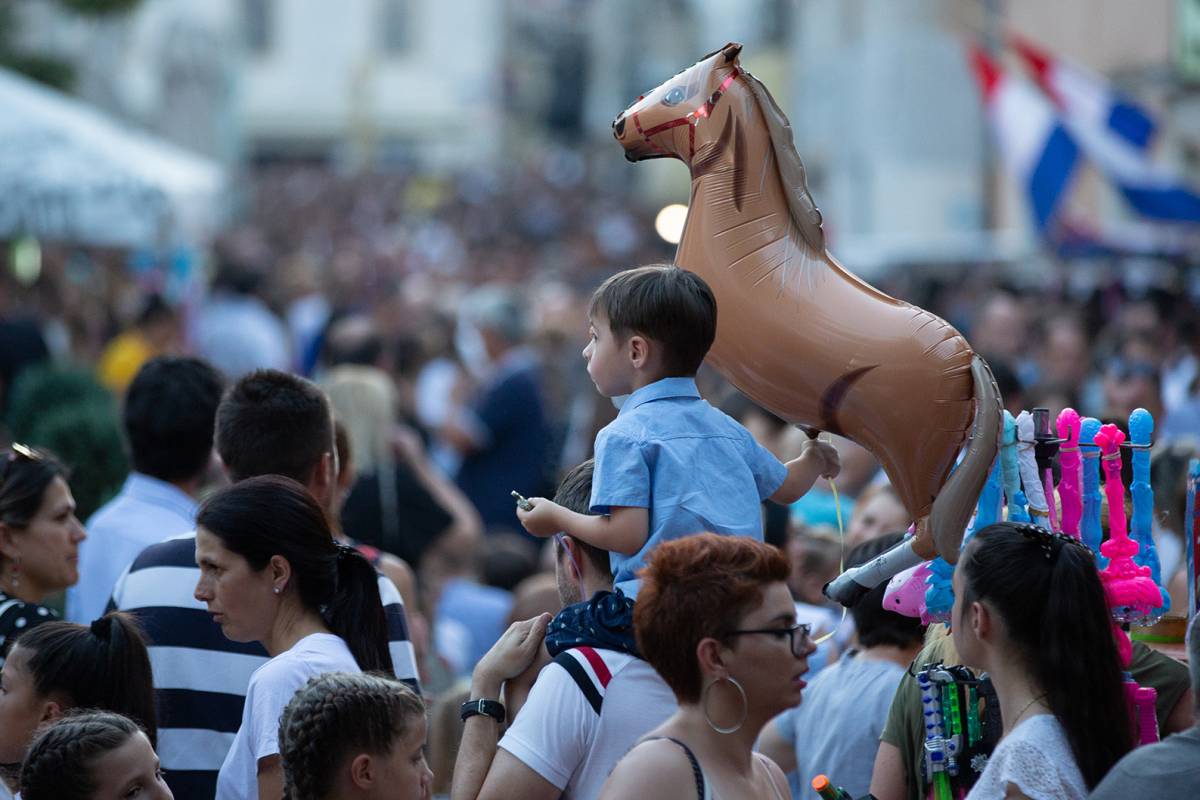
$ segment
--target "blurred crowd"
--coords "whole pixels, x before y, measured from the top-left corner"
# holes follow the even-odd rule
[[[7,267],[0,279],[0,400],[9,439],[49,448],[67,461],[83,521],[122,486],[129,464],[122,454],[119,402],[141,366],[156,355],[188,352],[205,358],[230,382],[266,366],[311,378],[327,392],[340,425],[338,511],[342,530],[364,544],[395,555],[408,567],[392,577],[403,596],[425,696],[461,697],[470,672],[512,621],[559,610],[553,551],[519,530],[510,493],[551,496],[562,475],[589,457],[595,434],[617,411],[590,383],[580,352],[587,342],[587,298],[603,278],[622,268],[671,259],[673,250],[653,231],[653,213],[601,179],[577,153],[557,150],[539,164],[435,175],[409,169],[347,176],[317,165],[265,165],[250,170],[238,222],[207,252],[162,257],[43,243],[38,274],[20,279]],[[1156,418],[1155,484],[1163,575],[1176,576],[1183,563],[1183,471],[1200,438],[1200,312],[1183,269],[1168,264],[1055,264],[1036,275],[999,264],[898,267],[877,282],[882,290],[943,315],[989,360],[1009,410],[1071,407],[1107,421],[1123,422],[1135,407],[1147,408]],[[818,487],[791,508],[764,507],[767,541],[782,547],[790,561],[789,587],[802,617],[827,632],[839,623],[820,590],[841,568],[840,526],[850,547],[908,527],[907,514],[872,455],[851,442],[838,440],[843,470],[835,489]],[[784,462],[797,456],[804,434],[754,405],[707,368],[697,378],[702,392]],[[436,709],[432,747],[436,778],[449,780],[454,747],[438,744]],[[841,635],[810,659],[817,668],[835,658]],[[73,410],[56,426],[45,422],[60,408]]]

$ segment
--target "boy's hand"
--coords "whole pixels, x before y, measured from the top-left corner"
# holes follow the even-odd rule
[[[809,439],[802,445],[800,457],[819,465],[819,474],[823,477],[829,479],[836,478],[840,471],[840,457],[835,447],[830,443],[814,439]]]
[[[546,498],[535,497],[529,499],[529,503],[533,506],[532,510],[526,511],[518,507],[516,513],[518,518],[526,530],[534,536],[545,537],[552,536],[562,530],[558,513],[562,507]]]

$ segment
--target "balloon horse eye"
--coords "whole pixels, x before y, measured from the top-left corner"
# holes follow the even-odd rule
[[[673,87],[665,96],[662,102],[668,106],[675,106],[682,102],[686,99],[686,91],[681,87]]]

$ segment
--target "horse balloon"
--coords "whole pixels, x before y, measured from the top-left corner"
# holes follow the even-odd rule
[[[790,125],[763,84],[739,66],[740,44],[729,44],[688,68],[637,101],[614,120],[613,131],[630,161],[671,156],[687,163],[692,178],[688,217],[674,262],[706,279],[718,300],[717,338],[707,358],[731,383],[762,406],[795,424],[847,436],[877,456],[915,523],[915,535],[868,564],[843,574],[826,588],[827,595],[850,606],[872,586],[936,554],[955,564],[963,533],[997,451],[1000,426],[1000,396],[988,367],[956,330],[934,314],[884,294],[842,267],[826,250],[820,214],[806,186],[804,167],[794,148]],[[956,469],[956,457],[969,438],[966,452]]]

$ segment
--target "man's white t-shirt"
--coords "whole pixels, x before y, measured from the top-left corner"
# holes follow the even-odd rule
[[[334,634],[316,633],[303,638],[290,649],[263,664],[251,676],[241,723],[231,748],[219,772],[216,797],[220,800],[253,800],[258,797],[257,767],[259,759],[279,753],[278,729],[282,712],[297,691],[312,677],[331,672],[357,673],[361,671],[344,640]]]
[[[563,792],[567,800],[595,799],[614,766],[641,737],[659,725],[677,710],[677,699],[655,670],[645,661],[624,653],[597,648],[575,648],[558,657],[573,657],[578,665],[575,674],[585,676],[601,699],[600,714],[564,666],[553,661],[541,670],[527,700],[498,745]]]

